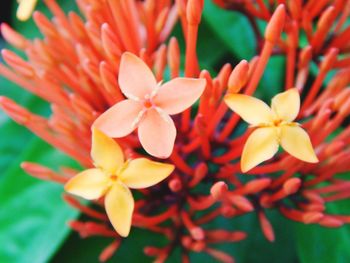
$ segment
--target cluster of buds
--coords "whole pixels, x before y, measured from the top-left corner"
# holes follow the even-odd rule
[[[12,45],[27,54],[27,61],[9,50],[3,50],[2,55],[8,66],[0,64],[0,74],[52,104],[52,115],[47,119],[32,113],[5,97],[0,98],[0,107],[13,119],[87,168],[94,167],[90,156],[91,142],[91,128],[95,122],[99,128],[99,117],[112,107],[121,103],[128,97],[121,86],[121,62],[124,52],[135,54],[153,70],[156,81],[162,81],[168,68],[171,80],[178,78],[181,72],[180,49],[176,38],[167,40],[178,18],[186,38],[184,77],[206,79],[206,87],[197,104],[174,116],[177,135],[170,156],[165,161],[176,168],[166,180],[149,188],[136,190],[143,196],[135,201],[131,225],[165,236],[169,243],[163,247],[144,246],[144,254],[155,257],[157,262],[164,262],[177,247],[181,247],[182,261],[189,262],[189,253],[206,253],[222,262],[234,262],[233,257],[211,246],[218,243],[237,242],[249,237],[244,232],[210,228],[210,223],[222,217],[234,222],[234,218],[250,213],[256,213],[263,233],[269,241],[275,240],[273,227],[266,215],[267,209],[275,209],[289,219],[306,224],[318,224],[325,227],[339,227],[350,221],[350,215],[337,215],[326,212],[326,203],[348,198],[350,194],[350,181],[336,175],[350,171],[350,128],[347,124],[350,108],[350,59],[346,56],[349,49],[350,28],[344,25],[350,10],[349,1],[336,0],[332,1],[261,1],[237,0],[215,0],[221,7],[239,11],[248,17],[256,34],[258,53],[249,61],[242,61],[234,67],[226,63],[215,77],[201,67],[195,50],[204,2],[200,0],[157,1],[76,0],[85,20],[71,12],[67,17],[54,0],[44,0],[54,16],[51,21],[39,12],[34,12],[33,18],[45,38],[29,41],[5,24],[1,26],[2,36]],[[254,94],[270,58],[276,54],[286,56],[285,90],[278,98],[282,103],[286,93],[292,91],[303,98],[300,105],[295,105],[295,116],[286,119],[291,127],[300,127],[292,121],[296,119],[310,137],[294,136],[287,142],[281,134],[274,138],[289,154],[277,151],[276,147],[261,141],[255,152],[246,155],[250,162],[242,162],[242,169],[249,175],[242,175],[240,157],[254,132],[265,127],[281,125],[281,121],[255,125],[254,113],[258,117],[262,112],[249,113],[237,106],[240,96],[249,97]],[[102,236],[113,239],[111,243],[100,255],[100,260],[105,261],[115,253],[123,239],[114,229],[103,209],[106,203],[100,198],[89,207],[74,197],[66,194],[65,201],[92,219],[87,221],[73,221],[69,225],[83,237]],[[59,173],[35,163],[23,163],[22,167],[28,174],[41,179],[66,184],[78,171],[65,167]],[[154,158],[143,152],[139,138],[132,130],[118,141],[127,159]],[[236,130],[242,126],[241,118],[254,125],[238,136]],[[266,20],[268,24],[263,35],[256,25],[258,19]],[[312,76],[311,64],[317,65],[317,76]],[[299,40],[302,34],[306,34],[307,46]],[[335,72],[330,81],[325,78],[331,70]],[[271,146],[271,153],[265,150]],[[212,188],[202,187],[209,184]]]

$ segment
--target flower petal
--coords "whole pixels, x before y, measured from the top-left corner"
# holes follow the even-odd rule
[[[160,158],[168,158],[172,153],[176,136],[176,129],[173,120],[165,113],[161,115],[157,110],[153,109],[148,110],[142,121],[140,122],[138,130],[139,139],[144,149],[151,155]]]
[[[167,113],[171,115],[179,113],[190,107],[200,97],[204,90],[206,85],[206,79],[182,78],[176,78],[161,86],[154,100],[155,104],[162,109]]]
[[[283,149],[293,156],[297,158],[306,162],[315,163],[319,161],[314,151],[312,144],[308,135],[305,130],[298,126],[288,126],[286,125],[281,127],[281,145]]]
[[[84,198],[90,200],[97,199],[104,195],[107,189],[108,185],[108,181],[109,181],[107,176],[104,172],[99,169],[95,168],[96,169],[89,169],[82,172],[77,175],[69,180],[65,185],[65,190],[70,193]]]
[[[131,100],[123,100],[113,106],[108,110],[98,117],[94,123],[93,126],[101,131],[108,136],[114,138],[118,138],[123,137],[131,133],[135,128],[134,123],[142,109],[143,105],[138,102]]]
[[[264,123],[270,123],[273,121],[273,117],[272,112],[268,105],[262,101],[256,98],[249,96],[241,94],[230,94],[225,96],[225,101],[227,105],[243,119],[243,120],[252,125],[256,125]]]
[[[19,3],[19,7],[18,7],[16,15],[19,20],[24,21],[28,20],[31,16],[35,8],[37,1],[38,0],[21,0]]]
[[[118,234],[124,237],[128,236],[131,227],[133,210],[134,210],[134,200],[130,190],[123,184],[117,181],[108,192],[105,198],[105,208],[109,219],[114,228]]]
[[[288,122],[292,122],[297,116],[299,112],[300,108],[300,96],[298,90],[294,88],[295,89],[290,89],[286,91],[275,96],[272,100],[271,107],[274,113],[281,119]]]
[[[124,162],[124,157],[123,152],[118,143],[97,129],[93,127],[93,129],[91,155],[96,167],[100,167],[103,170],[109,174],[114,174],[118,168],[122,166]]]
[[[265,127],[263,128],[259,128],[254,131],[249,137],[245,145],[243,150],[241,162],[241,166],[242,172],[246,172],[256,166],[262,162],[267,160],[271,158],[275,155],[278,150],[279,146],[278,141],[277,132],[276,128],[272,127]]]
[[[131,99],[139,98],[143,99],[146,94],[150,94],[157,84],[156,80],[152,72],[148,66],[138,57],[129,52],[125,52],[122,56],[119,70],[119,74],[118,79],[120,87],[125,96]]]
[[[139,158],[130,161],[124,171],[119,176],[120,180],[129,187],[134,189],[145,188],[152,186],[158,183],[166,178],[172,173],[174,169],[174,165],[157,162],[151,161],[145,158]]]

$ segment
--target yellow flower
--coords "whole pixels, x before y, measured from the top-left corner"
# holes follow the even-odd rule
[[[65,186],[65,190],[70,193],[91,200],[105,196],[104,202],[106,211],[109,219],[115,229],[120,235],[125,237],[129,234],[132,221],[132,217],[134,206],[134,200],[129,188],[136,189],[144,188],[152,186],[163,180],[171,174],[174,169],[173,165],[151,161],[145,158],[139,158],[125,162],[123,153],[121,148],[115,141],[94,128],[93,133],[91,155],[96,168],[85,170],[69,180]]]
[[[290,154],[297,158],[306,162],[314,163],[318,162],[309,137],[305,130],[300,127],[298,123],[293,122],[298,115],[300,108],[300,97],[297,89],[291,89],[277,95],[272,99],[271,108],[261,100],[246,95],[238,94],[229,94],[225,96],[225,103],[244,120],[251,125],[256,128],[249,137],[244,147],[241,162],[241,168],[244,173],[261,163],[273,157],[278,150],[279,145]]]
[[[19,4],[19,6],[17,10],[17,18],[22,21],[24,21],[28,20],[31,16],[33,12],[37,2],[37,0],[17,0]]]

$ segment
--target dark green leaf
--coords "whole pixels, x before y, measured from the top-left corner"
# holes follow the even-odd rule
[[[310,262],[325,263],[333,262],[336,263],[345,263],[350,262],[350,227],[346,225],[339,228],[327,228],[316,225],[311,225],[297,224],[295,227],[295,233],[297,244],[298,254],[302,263],[312,263]],[[340,202],[332,203],[327,206],[327,213],[334,214],[349,214],[350,208],[348,199]]]
[[[56,168],[60,165],[76,166],[71,160],[39,139],[32,139],[35,137],[30,132],[11,121],[4,113],[0,111],[0,157],[0,167],[2,172],[0,178],[0,201],[1,205],[0,216],[0,262],[12,263],[41,262],[47,262],[51,256],[60,245],[69,232],[66,221],[77,216],[78,212],[67,206],[61,198],[62,187],[56,184],[45,182],[32,178],[24,173],[19,166],[21,162],[27,160],[42,163]],[[0,83],[0,95],[9,97],[38,114],[47,115],[49,110],[48,105],[41,100],[19,88],[15,85],[1,78]],[[37,36],[38,32],[32,21],[25,23],[16,21],[14,25],[17,31],[30,37]],[[72,1],[60,1],[67,3],[72,6]],[[38,6],[41,10],[42,3]]]
[[[99,237],[93,237],[85,239],[81,239],[76,233],[72,233],[68,240],[56,256],[53,258],[52,263],[77,263],[96,262],[103,249],[111,243],[114,239]],[[146,246],[162,246],[166,245],[164,238],[161,236],[141,229],[133,228],[130,236],[122,241],[121,245],[117,252],[108,262],[153,262],[153,258],[146,256],[143,252],[143,248]],[[176,255],[175,261],[170,262],[178,262],[179,257]]]
[[[252,32],[251,26],[245,16],[241,14],[236,12],[228,11],[221,9],[211,1],[207,0],[205,2],[204,9],[203,18],[209,25],[212,28],[215,35],[211,36],[214,38],[217,37],[225,44],[225,48],[229,49],[233,55],[237,59],[245,59],[249,60],[251,58],[255,55],[255,49],[256,45],[253,30]],[[219,49],[224,48],[219,45],[215,48]],[[208,51],[207,56],[210,56],[211,51]]]
[[[46,262],[58,247],[69,231],[66,225],[66,221],[77,216],[78,212],[69,207],[61,200],[62,187],[56,184],[42,181],[32,178],[24,173],[19,166],[20,162],[24,160],[37,161],[57,168],[57,165],[67,165],[71,166],[74,164],[66,157],[38,139],[34,139],[26,148],[22,155],[17,158],[13,163],[4,173],[0,182],[0,201],[1,205],[0,216],[0,242],[2,245],[0,251],[0,262],[14,263],[31,262]]]

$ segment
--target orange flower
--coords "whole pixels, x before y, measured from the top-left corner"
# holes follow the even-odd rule
[[[178,114],[191,106],[200,96],[203,93],[206,83],[205,79],[181,78],[176,78],[162,85],[156,82],[154,75],[144,62],[133,54],[127,52],[122,55],[119,76],[119,82],[122,92],[128,99],[119,102],[104,113],[95,121],[94,126],[109,136],[115,138],[123,137],[129,134],[137,128],[139,139],[142,145],[147,152],[152,155],[159,158],[168,158],[172,152],[176,136],[176,128],[173,121],[169,115]]]

